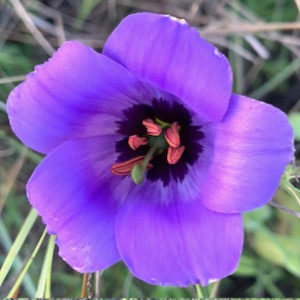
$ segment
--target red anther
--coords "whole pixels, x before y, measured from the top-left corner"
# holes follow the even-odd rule
[[[136,135],[133,135],[129,137],[128,141],[128,145],[129,145],[131,149],[135,150],[139,148],[139,147],[143,145],[147,145],[148,143],[148,142],[147,138],[143,137],[140,137]]]
[[[177,122],[174,122],[171,126],[171,127],[166,130],[164,134],[164,136],[167,142],[171,147],[176,148],[180,146],[180,145],[179,126]]]
[[[175,164],[179,161],[182,156],[183,152],[184,152],[185,148],[184,146],[181,146],[176,148],[170,147],[168,148],[167,155],[167,160],[169,164]]]
[[[131,171],[134,166],[134,165],[142,163],[145,157],[146,156],[138,156],[124,162],[114,164],[111,168],[111,170],[112,174],[122,176],[131,174]],[[148,170],[152,168],[153,166],[152,164],[148,163],[146,169]]]
[[[144,119],[142,123],[146,128],[147,129],[147,133],[152,136],[158,136],[160,135],[162,131],[161,127],[157,124],[151,119]]]

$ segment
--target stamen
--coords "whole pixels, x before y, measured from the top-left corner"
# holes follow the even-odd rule
[[[111,168],[111,172],[115,175],[117,175],[122,176],[131,174],[131,172],[133,168],[135,165],[143,163],[144,160],[146,156],[138,156],[124,162],[114,164]],[[145,167],[146,170],[152,169],[153,165],[149,163],[147,163]]]
[[[133,135],[129,137],[128,141],[128,145],[129,145],[131,149],[136,150],[141,146],[143,145],[147,145],[148,143],[148,142],[147,138],[143,137],[140,137],[136,135]]]
[[[167,142],[171,147],[176,148],[180,146],[180,145],[179,126],[177,122],[174,122],[171,126],[171,127],[166,130],[164,134],[164,136]]]
[[[161,127],[157,124],[151,119],[148,118],[148,119],[143,120],[142,124],[146,127],[147,131],[148,134],[152,136],[158,136],[160,135],[162,131]]]
[[[184,152],[185,148],[184,146],[181,146],[176,148],[170,147],[168,149],[167,156],[167,160],[169,164],[175,164],[179,161],[182,156],[183,152]]]

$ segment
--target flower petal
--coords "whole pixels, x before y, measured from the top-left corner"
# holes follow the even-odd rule
[[[152,284],[182,286],[199,283],[204,286],[211,282],[227,276],[234,272],[238,264],[242,249],[243,239],[242,219],[239,214],[231,215],[215,213],[203,207],[200,201],[184,202],[178,199],[168,205],[164,205],[152,198],[152,190],[147,188],[143,196],[135,193],[130,195],[130,199],[121,207],[116,219],[116,236],[118,248],[122,259],[135,277]]]
[[[115,119],[120,116],[121,111],[131,104],[136,103],[139,99],[147,97],[145,88],[125,68],[105,56],[78,42],[65,42],[49,61],[42,65],[36,67],[34,72],[29,74],[25,82],[16,87],[10,95],[8,101],[8,112],[12,128],[18,137],[28,146],[42,153],[48,153],[63,142],[71,138],[86,137],[114,133],[116,129]]]
[[[243,212],[259,207],[270,201],[276,190],[286,166],[293,158],[293,134],[292,129],[285,114],[278,109],[270,105],[243,96],[233,95],[229,109],[224,119],[218,124],[213,124],[202,128],[207,137],[213,137],[213,139],[203,139],[203,146],[210,155],[210,161],[205,162],[210,165],[206,173],[206,178],[201,184],[202,195],[205,206],[215,211],[228,213]],[[195,166],[196,171],[199,166]]]
[[[218,121],[223,117],[228,106],[232,85],[232,76],[231,69],[227,60],[216,48],[199,36],[199,32],[183,21],[172,17],[150,13],[140,13],[131,15],[124,19],[107,40],[103,53],[125,66],[136,76],[141,80],[175,95],[191,108],[197,112],[203,122]]]
[[[111,175],[110,168],[116,157],[114,147],[115,139],[111,135],[77,140],[71,140],[62,144],[44,159],[34,172],[27,187],[29,201],[38,212],[47,226],[48,233],[57,234],[57,243],[60,249],[59,253],[68,264],[79,272],[94,272],[108,267],[119,260],[119,254],[115,244],[114,229],[115,218],[119,204],[128,193],[128,183],[132,184],[131,180]]]

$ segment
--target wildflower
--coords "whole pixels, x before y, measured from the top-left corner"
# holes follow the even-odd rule
[[[186,286],[197,283],[204,285],[229,275],[236,269],[241,254],[243,242],[242,213],[264,205],[272,198],[283,172],[293,155],[293,135],[286,117],[281,111],[267,104],[239,95],[232,94],[232,74],[228,61],[217,49],[200,37],[198,32],[186,23],[171,17],[149,13],[138,13],[125,18],[108,39],[102,55],[78,42],[65,42],[48,62],[39,66],[9,95],[8,110],[11,125],[15,133],[28,147],[47,155],[34,172],[27,186],[29,201],[42,217],[49,233],[56,234],[60,256],[78,272],[92,272],[107,268],[121,259],[136,277],[153,284]]]

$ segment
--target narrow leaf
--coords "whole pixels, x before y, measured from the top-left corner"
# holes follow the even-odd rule
[[[13,296],[19,287],[22,282],[24,277],[32,263],[41,246],[44,239],[47,233],[45,229],[41,237],[32,254],[30,258],[26,264],[12,288],[9,292],[7,296],[7,298],[13,298]]]
[[[49,295],[46,295],[46,289],[48,277],[51,276],[51,271],[55,241],[55,235],[50,235],[48,245],[41,272],[39,279],[39,281],[35,297],[38,298],[44,298],[42,297],[50,298],[50,288],[48,285],[48,289],[47,294]]]
[[[31,209],[24,223],[24,224],[18,234],[9,252],[5,259],[1,269],[0,272],[0,286],[1,286],[7,275],[19,252],[33,225],[37,218],[37,212],[33,209]]]

